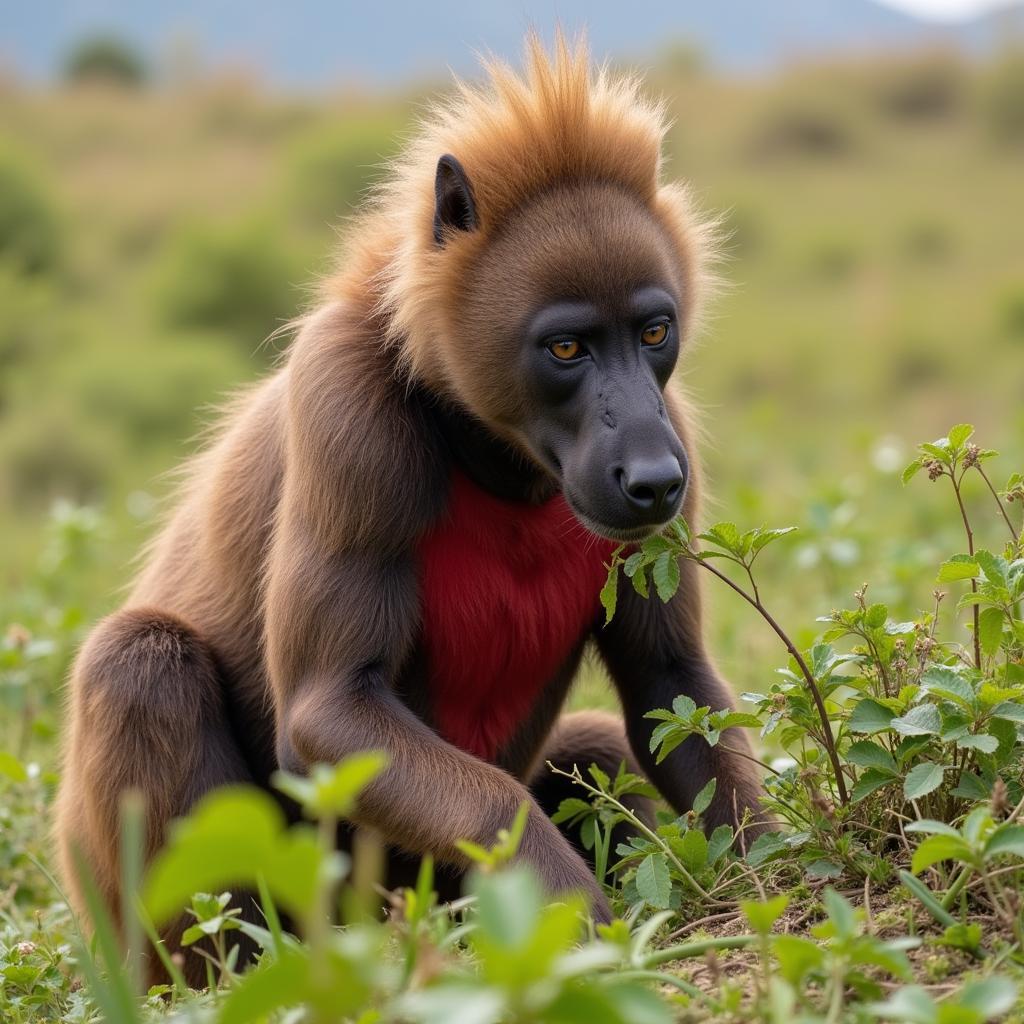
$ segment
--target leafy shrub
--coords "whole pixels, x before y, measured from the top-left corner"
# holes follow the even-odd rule
[[[170,326],[222,331],[231,335],[249,356],[258,352],[261,342],[295,313],[302,294],[290,283],[298,277],[285,250],[286,244],[279,233],[263,220],[253,219],[222,225],[191,224],[181,229],[169,242],[160,269],[156,299],[165,321]]]
[[[37,274],[51,270],[58,260],[60,235],[58,216],[42,181],[42,174],[21,154],[8,148],[0,147],[0,263],[23,274]]]
[[[983,98],[983,113],[991,135],[998,144],[1013,147],[1024,145],[1024,49],[1017,48],[1009,51],[993,66],[984,83]]]
[[[147,77],[146,66],[138,51],[127,42],[112,35],[99,35],[79,41],[69,52],[64,63],[64,78],[71,83],[100,82],[135,88],[143,83]]]
[[[1008,336],[1018,341],[1024,341],[1024,284],[1020,284],[1005,289],[999,300],[999,319],[1001,327]]]
[[[786,90],[776,95],[762,113],[752,133],[750,151],[756,158],[833,158],[847,155],[856,150],[860,143],[860,127],[848,104],[836,95],[833,87],[824,87],[814,80],[806,81],[799,76]]]
[[[965,97],[967,81],[966,69],[956,53],[949,51],[930,51],[885,62],[871,68],[871,81],[869,86],[880,111],[887,116],[900,121],[907,122],[947,118],[957,112]]]
[[[290,205],[312,225],[334,224],[341,215],[349,213],[363,197],[368,187],[382,176],[385,163],[395,152],[400,124],[388,117],[375,116],[370,118],[346,118],[344,126],[327,133],[320,131],[310,134],[295,145],[289,156],[287,191]]]

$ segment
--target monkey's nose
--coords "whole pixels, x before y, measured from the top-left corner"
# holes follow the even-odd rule
[[[678,460],[671,453],[655,459],[637,459],[627,464],[619,473],[620,485],[632,511],[647,517],[666,519],[676,511],[685,483],[684,475]]]

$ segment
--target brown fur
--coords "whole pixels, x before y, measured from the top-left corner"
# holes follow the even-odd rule
[[[525,79],[493,63],[487,88],[460,85],[453,101],[435,111],[352,236],[342,270],[326,284],[320,308],[304,318],[284,366],[233,405],[212,445],[192,463],[175,511],[153,546],[124,608],[98,625],[76,660],[71,682],[65,771],[56,816],[62,874],[82,909],[69,851],[79,843],[111,907],[118,901],[117,801],[129,786],[143,790],[149,807],[148,851],[162,840],[168,823],[214,786],[243,780],[265,786],[277,766],[300,771],[368,747],[388,750],[391,766],[365,793],[353,817],[408,855],[430,852],[457,872],[466,865],[455,839],[489,843],[525,800],[532,808],[520,855],[535,866],[551,892],[584,888],[598,916],[608,915],[603,896],[578,855],[537,803],[543,757],[642,766],[673,805],[683,811],[698,788],[717,773],[720,787],[709,816],[714,825],[757,805],[756,777],[742,756],[688,743],[658,767],[649,756],[644,712],[685,690],[698,702],[724,708],[730,698],[703,651],[698,583],[686,565],[680,594],[666,606],[626,596],[612,626],[596,637],[625,704],[629,745],[619,724],[587,717],[553,727],[579,656],[578,649],[494,765],[447,744],[432,728],[418,642],[417,540],[444,510],[452,450],[436,420],[437,396],[453,397],[489,431],[469,430],[459,442],[467,452],[479,444],[481,473],[538,501],[556,488],[515,426],[528,404],[496,341],[535,296],[574,290],[613,304],[627,285],[654,277],[675,292],[691,329],[705,291],[709,228],[695,217],[684,189],[660,182],[661,113],[640,99],[636,83],[591,71],[584,52],[560,43],[551,61],[532,40]],[[443,152],[456,152],[473,182],[482,225],[436,248],[431,229],[434,166]],[[687,516],[696,518],[698,494],[689,412],[681,398],[666,395],[669,412],[692,458]]]

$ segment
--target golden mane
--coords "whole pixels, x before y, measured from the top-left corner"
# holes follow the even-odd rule
[[[443,314],[453,281],[472,267],[472,257],[509,214],[537,193],[559,185],[610,183],[629,191],[659,217],[687,266],[689,321],[693,321],[713,246],[713,226],[695,215],[687,187],[660,182],[662,142],[667,126],[663,105],[644,99],[637,77],[612,74],[607,67],[593,67],[583,39],[571,45],[560,32],[550,56],[535,32],[526,39],[525,69],[521,75],[498,58],[483,59],[486,81],[478,85],[457,79],[453,96],[432,105],[384,182],[371,194],[367,212],[358,219],[344,248],[342,269],[326,283],[325,298],[372,303],[372,313],[381,318],[388,340],[400,347],[402,364],[415,375],[426,368],[444,332]],[[433,237],[434,183],[438,158],[452,153],[465,169],[474,191],[479,229],[451,239],[440,254]]]

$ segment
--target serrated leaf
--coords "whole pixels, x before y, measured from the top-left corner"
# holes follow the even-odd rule
[[[961,448],[974,433],[974,429],[973,425],[964,423],[952,427],[947,435],[950,446],[954,448]]]
[[[851,731],[864,734],[872,734],[890,729],[895,713],[890,709],[870,698],[865,698],[855,706],[847,724]]]
[[[855,803],[862,800],[880,788],[896,781],[896,775],[874,768],[869,768],[859,776],[850,794],[851,801]]]
[[[652,568],[652,576],[659,598],[664,602],[668,602],[675,594],[678,589],[680,581],[680,571],[678,561],[673,552],[667,551],[659,555]]]
[[[990,657],[998,653],[1002,639],[1004,616],[1002,609],[995,607],[989,607],[981,611],[979,618],[978,631],[980,647],[983,653]]]
[[[966,556],[959,556],[941,563],[936,582],[940,584],[970,579],[979,576],[981,572],[981,567],[976,561]]]
[[[907,465],[902,472],[901,477],[902,484],[905,485],[919,472],[923,465],[923,459],[917,458]]]
[[[729,825],[724,824],[717,827],[712,833],[708,843],[708,850],[707,855],[709,863],[714,864],[725,852],[731,848],[734,836],[733,828]]]
[[[944,776],[944,768],[940,765],[930,762],[923,762],[914,766],[908,773],[904,781],[904,795],[907,800],[916,800],[936,790],[942,783]]]
[[[613,566],[610,570],[605,583],[600,592],[600,601],[605,613],[605,626],[611,621],[615,613],[617,605],[618,575],[619,576],[618,566]]]
[[[846,760],[851,763],[860,767],[877,769],[895,775],[897,771],[897,764],[888,750],[876,743],[866,740],[856,742],[850,746],[846,753]]]
[[[988,734],[982,733],[980,734],[970,734],[962,737],[956,741],[956,746],[963,749],[977,750],[987,754],[994,753],[998,747],[998,742],[997,738]]]
[[[685,867],[692,873],[700,872],[707,865],[709,858],[708,841],[703,831],[694,829],[685,833],[679,845],[679,855]]]
[[[664,854],[658,853],[646,856],[637,869],[635,883],[638,894],[651,906],[657,909],[668,909],[671,890],[671,883],[668,865]]]
[[[1002,701],[990,710],[990,715],[995,718],[1013,722],[1024,722],[1024,705],[1013,701]]]
[[[716,778],[712,777],[709,781],[699,792],[694,798],[692,805],[692,809],[696,814],[700,815],[704,813],[710,805],[715,794],[717,782]]]
[[[922,675],[921,685],[923,690],[943,697],[959,704],[969,710],[973,709],[975,696],[973,688],[970,683],[959,675],[952,667],[936,665],[931,667]]]
[[[893,718],[890,723],[891,728],[902,735],[910,736],[929,735],[939,735],[942,729],[942,721],[937,707],[932,704],[920,704],[910,709],[906,715]]]

